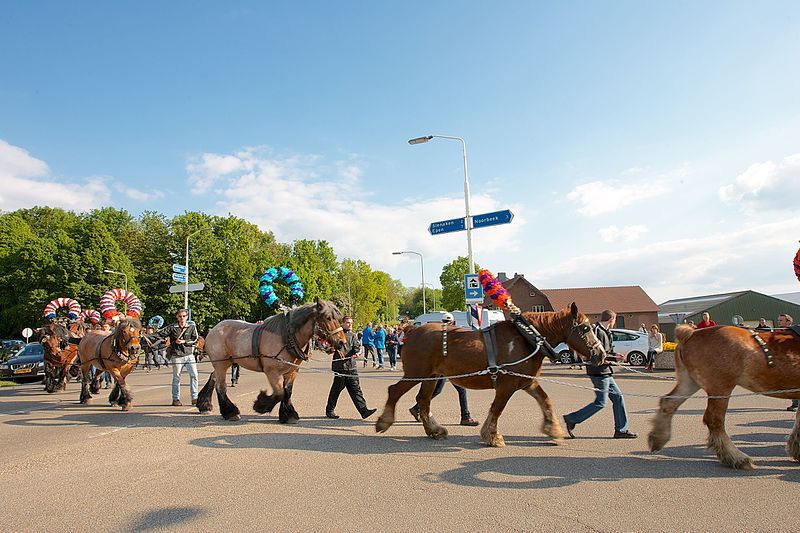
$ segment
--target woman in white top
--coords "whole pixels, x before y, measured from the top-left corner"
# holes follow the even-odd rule
[[[651,324],[648,336],[648,340],[649,346],[646,367],[647,372],[652,372],[654,363],[655,355],[663,351],[663,335],[659,332],[659,328],[657,324]]]

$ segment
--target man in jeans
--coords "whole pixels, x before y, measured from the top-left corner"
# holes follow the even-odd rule
[[[185,367],[190,377],[190,384],[191,404],[196,405],[198,393],[198,376],[194,353],[199,336],[194,323],[188,323],[188,312],[185,308],[177,312],[177,323],[168,326],[155,333],[154,337],[164,339],[169,338],[170,344],[169,348],[171,364],[173,369],[172,392],[172,406],[181,406],[180,395],[180,384],[182,371]]]
[[[592,382],[596,396],[595,400],[581,409],[563,416],[570,439],[575,437],[573,430],[576,425],[588,419],[602,409],[606,404],[610,394],[613,409],[615,430],[612,438],[619,439],[637,438],[637,434],[629,431],[627,412],[622,394],[613,377],[613,370],[609,361],[618,361],[621,357],[614,353],[610,330],[616,319],[616,313],[610,310],[603,310],[601,320],[594,327],[595,334],[607,353],[606,360],[599,366],[587,364],[586,371]]]
[[[368,322],[362,333],[361,343],[364,348],[364,355],[363,353],[364,361],[363,366],[366,367],[369,358],[372,357],[372,364],[374,368],[376,365],[374,347],[374,333],[372,327],[372,323]]]

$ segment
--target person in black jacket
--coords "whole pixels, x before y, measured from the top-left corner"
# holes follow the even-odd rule
[[[151,338],[169,339],[170,343],[169,350],[170,363],[173,369],[172,390],[172,406],[181,406],[180,395],[180,388],[181,372],[185,367],[190,377],[190,390],[192,405],[196,405],[198,393],[198,372],[194,353],[199,337],[195,324],[188,321],[188,312],[185,308],[177,312],[177,323],[168,326],[153,334]]]
[[[613,376],[612,362],[621,360],[621,356],[614,352],[610,327],[615,323],[616,313],[610,310],[604,310],[601,315],[601,319],[595,326],[594,331],[598,339],[602,344],[607,354],[605,361],[599,366],[587,364],[586,371],[595,389],[596,397],[594,401],[577,411],[568,414],[563,417],[570,438],[575,438],[573,431],[576,425],[586,420],[602,409],[606,404],[610,394],[613,409],[615,429],[613,438],[635,438],[639,435],[628,430],[628,418],[623,396]]]
[[[342,351],[336,350],[333,357],[332,370],[337,373],[334,378],[326,406],[326,417],[334,419],[340,418],[334,411],[341,392],[345,387],[363,420],[375,413],[377,409],[368,408],[361,389],[354,359],[358,356],[361,345],[356,334],[352,332],[353,321],[352,317],[344,317],[342,324],[343,331],[346,337],[346,343]]]

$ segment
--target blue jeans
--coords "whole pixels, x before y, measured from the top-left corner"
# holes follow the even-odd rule
[[[627,414],[623,396],[613,377],[610,375],[606,376],[589,376],[595,389],[600,389],[595,391],[596,396],[594,401],[579,410],[569,414],[564,417],[568,422],[576,424],[583,422],[601,410],[606,405],[610,394],[613,410],[615,431],[620,432],[628,432],[628,426]]]
[[[181,372],[185,367],[190,377],[190,389],[191,399],[197,399],[198,393],[198,374],[194,354],[180,357],[173,357],[171,360],[173,370],[172,389],[172,397],[174,401],[180,399],[180,390]]]
[[[383,349],[376,346],[375,350],[377,353],[378,367],[382,367],[384,366],[383,357]]]
[[[391,345],[393,346],[387,346],[387,352],[389,360],[390,365],[393,369],[396,365],[396,350],[395,346]]]

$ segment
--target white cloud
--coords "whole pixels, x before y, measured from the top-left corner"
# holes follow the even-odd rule
[[[605,242],[612,242],[623,241],[628,242],[636,240],[649,231],[647,227],[643,225],[639,225],[625,226],[621,228],[615,225],[613,225],[599,229],[598,232],[601,238]]]
[[[164,197],[164,193],[159,190],[155,190],[148,192],[136,189],[127,188],[123,188],[122,192],[129,198],[136,201],[140,201],[144,202],[149,201],[160,199]]]
[[[620,246],[606,252],[580,255],[541,269],[529,277],[540,287],[574,287],[624,285],[642,285],[657,303],[670,298],[751,289],[767,293],[792,291],[797,284],[792,267],[792,260],[797,249],[797,240],[792,236],[800,234],[800,216],[779,221],[756,225],[734,231],[706,234],[699,237],[653,242],[639,246]]]
[[[193,193],[203,193],[219,179],[244,167],[245,163],[240,157],[230,155],[222,156],[216,154],[204,153],[201,156],[194,158],[187,164],[186,169],[189,176],[189,181],[193,188]]]
[[[432,237],[426,230],[431,222],[464,216],[464,199],[458,192],[452,197],[401,198],[394,195],[384,198],[373,195],[368,184],[362,181],[363,165],[352,155],[347,160],[328,163],[316,156],[298,156],[275,158],[262,149],[246,149],[236,154],[206,154],[192,161],[225,161],[225,172],[207,172],[206,167],[188,177],[195,184],[197,175],[214,176],[217,213],[230,213],[245,218],[274,233],[281,242],[304,238],[326,240],[332,244],[339,257],[357,257],[366,259],[376,268],[386,269],[406,261],[390,254],[393,250],[406,249],[419,251],[425,255],[426,268],[435,272],[437,258],[450,261],[457,255],[466,255],[464,232]],[[516,207],[514,223],[487,230],[475,230],[472,238],[485,254],[517,248],[517,238],[524,221],[523,211]],[[471,210],[477,214],[511,207],[487,195],[472,195]]]
[[[786,157],[778,163],[771,161],[752,164],[730,184],[720,187],[719,192],[720,199],[729,203],[741,203],[745,208],[760,209],[780,209],[789,208],[796,209],[800,192],[800,153]]]
[[[668,188],[666,179],[660,177],[652,180],[641,180],[637,182],[632,182],[613,179],[605,181],[595,181],[579,185],[567,194],[567,199],[572,201],[578,205],[577,212],[585,216],[595,216],[616,211],[624,207],[646,199],[655,197],[667,192]],[[638,174],[640,169],[630,169],[629,174]]]
[[[76,183],[61,182],[50,177],[48,167],[46,163],[32,156],[25,150],[0,139],[0,210],[6,211],[37,206],[61,207],[67,209],[81,211],[97,207],[110,202],[110,191],[103,179],[95,177],[85,179]]]

